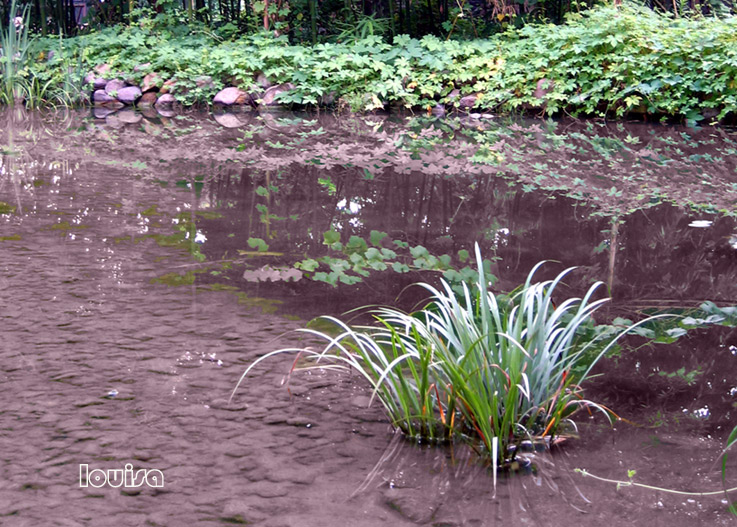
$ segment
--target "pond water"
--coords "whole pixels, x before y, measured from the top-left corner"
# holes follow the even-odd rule
[[[141,525],[388,526],[599,525],[732,525],[724,495],[693,496],[603,482],[579,474],[577,467],[600,477],[639,483],[689,492],[721,490],[719,457],[733,421],[737,392],[737,333],[717,326],[696,330],[672,343],[640,348],[604,362],[586,394],[628,419],[610,426],[600,418],[578,414],[579,436],[548,453],[533,454],[536,473],[504,475],[494,489],[491,473],[466,446],[432,447],[410,443],[391,431],[378,405],[367,407],[370,394],[357,376],[320,369],[292,376],[289,391],[282,384],[292,358],[277,358],[261,364],[228,401],[247,364],[274,349],[308,344],[294,331],[319,314],[338,314],[372,302],[412,307],[422,296],[407,285],[462,272],[477,240],[501,291],[516,286],[538,260],[551,260],[540,272],[541,278],[578,265],[568,284],[575,292],[600,279],[613,298],[606,316],[636,319],[655,309],[684,310],[710,300],[721,306],[737,305],[737,133],[719,128],[698,130],[636,123],[505,121],[481,114],[455,119],[250,114],[157,116],[132,113],[30,114],[17,109],[0,116],[0,328],[2,332],[0,525]],[[162,472],[164,487],[93,485],[83,476],[127,467]],[[727,462],[727,486],[737,481],[735,455]]]

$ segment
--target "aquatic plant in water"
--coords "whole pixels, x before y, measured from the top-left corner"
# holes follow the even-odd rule
[[[10,15],[7,27],[0,32],[0,103],[11,104],[24,98],[28,92],[28,83],[24,77],[26,65],[28,61],[28,52],[29,48],[28,29],[29,15],[28,6],[24,7],[21,15],[16,17],[16,1],[13,0],[10,7]]]
[[[410,437],[425,441],[465,439],[480,453],[489,457],[495,469],[512,458],[523,440],[550,440],[566,431],[576,410],[583,408],[599,409],[609,418],[613,415],[607,408],[582,398],[580,384],[586,379],[595,363],[635,324],[616,333],[606,332],[596,335],[582,329],[590,326],[593,313],[608,299],[593,300],[599,283],[593,285],[583,298],[570,298],[556,304],[553,299],[556,288],[573,268],[567,269],[551,281],[533,282],[534,275],[542,263],[535,266],[522,286],[508,295],[496,294],[488,290],[480,252],[477,244],[478,278],[469,286],[464,284],[462,293],[455,292],[445,280],[439,289],[425,283],[418,284],[430,292],[432,298],[423,309],[409,314],[389,307],[374,310],[375,325],[352,327],[333,317],[322,317],[335,324],[338,333],[332,335],[308,328],[299,330],[327,341],[322,351],[306,348],[290,348],[273,351],[252,363],[242,375],[233,393],[252,369],[263,360],[286,353],[298,353],[310,361],[303,369],[325,367],[355,370],[367,380],[373,389],[372,400],[378,398],[393,424]]]

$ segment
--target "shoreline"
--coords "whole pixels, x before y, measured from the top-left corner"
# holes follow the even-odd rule
[[[184,35],[155,19],[136,25],[110,27],[98,32],[66,39],[35,39],[22,75],[13,80],[29,106],[69,105],[83,101],[114,109],[134,105],[167,108],[175,106],[239,107],[282,106],[298,109],[312,108],[361,114],[398,109],[440,115],[456,112],[605,118],[612,121],[632,118],[654,121],[733,124],[737,118],[737,68],[733,58],[737,32],[737,18],[674,19],[632,6],[599,7],[571,17],[562,26],[529,25],[473,41],[444,40],[430,34],[418,40],[401,34],[390,43],[377,36],[341,43],[322,43],[312,47],[290,44],[287,38],[258,33],[228,40],[196,29]]]

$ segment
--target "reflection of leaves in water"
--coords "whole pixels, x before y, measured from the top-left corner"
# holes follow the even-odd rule
[[[252,270],[245,270],[242,276],[245,280],[251,282],[262,282],[269,281],[273,282],[282,281],[299,281],[302,277],[302,272],[295,268],[275,267],[265,265],[258,269]]]
[[[291,119],[273,119],[269,127],[244,115],[237,139],[218,140],[213,134],[229,132],[215,128],[206,121],[196,122],[186,119],[186,146],[175,138],[162,150],[159,138],[144,134],[126,146],[133,149],[135,169],[145,172],[162,161],[186,160],[201,163],[203,159],[223,159],[222,150],[229,147],[225,162],[243,164],[262,171],[281,169],[294,165],[307,167],[318,163],[327,170],[353,166],[364,178],[380,178],[389,170],[401,173],[419,171],[427,175],[501,176],[535,189],[559,190],[596,207],[602,215],[622,215],[666,200],[735,215],[737,199],[737,183],[734,179],[736,141],[721,130],[689,131],[683,135],[678,127],[623,126],[589,122],[583,127],[575,123],[535,122],[531,124],[485,120],[409,118],[397,124],[376,118],[347,118],[327,127],[326,121]],[[80,132],[86,146],[95,145],[110,151],[110,145],[91,140],[107,130],[92,129]],[[118,158],[99,148],[95,153],[104,162],[118,162]],[[335,192],[334,181],[325,173],[321,178],[328,192]],[[296,138],[305,139],[296,149],[283,148]],[[63,154],[73,156],[76,147],[71,143]]]
[[[452,255],[456,273],[460,273],[464,233],[483,236],[494,247],[503,249],[496,227],[509,229],[509,239],[520,256],[516,263],[511,250],[505,253],[505,268],[520,266],[531,244],[545,241],[544,220],[528,209],[543,189],[569,195],[584,205],[576,209],[576,219],[593,215],[617,216],[627,223],[640,216],[630,213],[668,201],[733,215],[737,209],[737,144],[732,135],[720,129],[688,130],[678,127],[553,121],[519,122],[461,118],[439,119],[409,118],[396,123],[378,116],[352,117],[308,123],[295,119],[262,121],[243,115],[241,130],[225,130],[206,120],[180,119],[187,126],[186,137],[172,137],[165,141],[133,127],[116,130],[99,124],[69,127],[77,131],[69,138],[58,133],[40,134],[33,150],[24,147],[27,169],[61,163],[71,168],[82,159],[91,164],[111,164],[137,177],[123,201],[125,213],[137,213],[138,195],[179,181],[185,192],[179,192],[167,215],[175,216],[174,206],[202,207],[238,211],[246,191],[254,194],[252,223],[218,225],[233,239],[233,244],[209,242],[218,231],[206,223],[207,250],[235,252],[246,247],[248,238],[258,238],[295,261],[317,261],[318,267],[304,273],[334,272],[327,263],[316,260],[333,250],[352,267],[342,272],[355,280],[386,266],[389,272],[417,271],[408,249],[423,245],[440,265],[443,254]],[[621,274],[643,276],[633,296],[655,298],[665,292],[665,298],[683,298],[686,293],[728,300],[734,289],[730,263],[733,230],[714,224],[711,244],[701,252],[697,237],[682,226],[683,210],[668,214],[648,211],[657,227],[641,223],[622,227],[620,250],[626,243],[628,256],[618,259]],[[384,255],[351,247],[358,256],[349,261],[339,238],[322,248],[322,232],[329,229],[341,234],[347,246],[355,234]],[[591,274],[601,276],[602,261],[612,247],[605,232],[585,247],[587,256],[595,246],[602,256],[591,263]],[[489,164],[471,160],[481,146],[502,156]],[[361,212],[335,211],[335,204],[341,200],[362,205]],[[305,140],[298,149],[271,148],[267,143],[287,145],[297,137]],[[18,188],[32,200],[31,171]],[[186,238],[165,241],[199,250],[199,246]],[[397,180],[412,177],[408,196]],[[157,127],[175,129],[179,123],[163,120]],[[378,242],[370,233],[370,229],[390,235]],[[421,258],[418,264],[433,266],[434,258]],[[64,142],[64,151],[54,152],[54,142]],[[58,169],[62,182],[73,181],[68,177]],[[382,208],[385,201],[402,210]],[[571,263],[578,263],[579,253],[571,255]],[[665,230],[660,238],[654,236],[660,226]],[[396,250],[394,257],[384,254],[382,250]],[[531,193],[522,197],[519,186]],[[449,245],[439,243],[445,234]],[[327,278],[340,283],[339,275]]]
[[[16,206],[10,204],[5,202],[0,201],[0,214],[11,214],[15,212],[16,210]]]

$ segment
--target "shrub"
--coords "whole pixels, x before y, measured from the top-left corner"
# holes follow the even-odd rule
[[[484,39],[468,41],[442,40],[430,34],[420,39],[398,34],[390,44],[374,33],[342,43],[324,43],[310,47],[289,45],[288,39],[261,33],[227,41],[196,25],[187,34],[168,26],[143,24],[127,27],[118,26],[72,39],[66,53],[84,57],[87,69],[106,61],[115,72],[130,76],[134,66],[149,62],[151,70],[178,81],[179,95],[184,104],[210,102],[215,89],[193,90],[192,79],[209,74],[217,87],[238,82],[248,89],[256,74],[262,71],[273,83],[292,82],[297,88],[280,97],[285,103],[317,104],[322,95],[333,94],[358,110],[374,110],[390,105],[427,108],[440,103],[457,104],[459,96],[475,94],[476,108],[505,111],[533,110],[553,114],[565,111],[578,115],[623,115],[630,113],[676,116],[697,120],[712,114],[722,119],[737,112],[737,65],[734,54],[737,37],[737,18],[675,19],[631,4],[617,7],[597,7],[581,15],[571,15],[564,26],[532,24]],[[31,65],[33,76],[52,66],[42,63]]]

